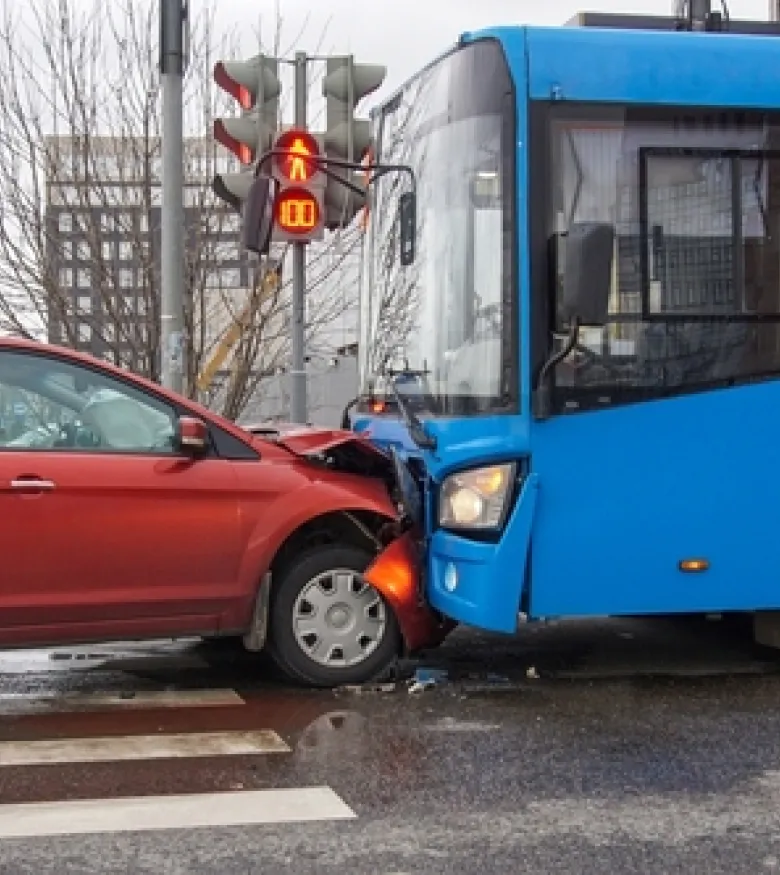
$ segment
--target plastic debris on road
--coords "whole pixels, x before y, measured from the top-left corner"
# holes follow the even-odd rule
[[[390,682],[386,683],[381,683],[358,685],[345,685],[338,688],[336,692],[348,693],[354,695],[359,695],[377,693],[390,693],[395,691],[396,687],[396,682]]]
[[[418,668],[410,682],[409,689],[409,694],[415,694],[421,692],[447,680],[448,676],[447,671],[442,669],[422,668]]]

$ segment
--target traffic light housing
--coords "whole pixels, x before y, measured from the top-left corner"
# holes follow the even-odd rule
[[[236,212],[241,213],[245,201],[249,193],[254,177],[254,172],[250,170],[238,173],[216,174],[212,184],[212,189],[215,195],[229,206]]]
[[[380,87],[387,74],[387,67],[371,64],[356,64],[352,55],[329,57],[326,62],[326,72],[322,88],[326,101],[326,129],[323,139],[325,157],[356,163],[360,162],[368,149],[370,140],[370,121],[355,117],[356,106],[366,96]],[[365,198],[333,177],[344,179],[361,188],[365,188],[365,173],[328,166],[329,174],[325,188],[325,227],[332,230],[348,225],[365,204]]]
[[[316,160],[322,156],[322,146],[319,138],[305,129],[292,127],[283,131],[277,135],[270,158],[271,174],[276,183],[274,192],[272,241],[277,242],[307,243],[323,239],[326,222],[325,190],[326,175]]]
[[[280,85],[277,59],[260,54],[246,61],[220,61],[215,64],[213,75],[215,83],[237,101],[242,110],[241,117],[219,118],[213,122],[213,136],[216,141],[227,148],[243,166],[252,166],[270,147],[278,125]],[[212,187],[215,194],[232,208],[240,213],[254,179],[253,170],[237,174],[220,174],[215,177]]]

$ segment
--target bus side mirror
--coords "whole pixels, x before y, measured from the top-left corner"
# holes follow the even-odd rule
[[[400,253],[400,264],[405,267],[410,265],[414,262],[416,253],[416,196],[414,192],[406,192],[400,195],[398,211],[399,221]]]
[[[580,325],[599,327],[605,325],[608,317],[609,297],[611,286],[615,235],[614,226],[608,223],[585,222],[573,224],[564,238],[564,267],[562,280],[561,315],[566,322],[576,319]]]

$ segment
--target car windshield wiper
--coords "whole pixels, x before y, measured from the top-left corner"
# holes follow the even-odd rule
[[[421,379],[426,382],[428,370],[416,370],[406,367],[399,371],[388,369],[384,372],[390,379],[390,388],[405,424],[413,441],[419,448],[434,450],[437,442],[426,432],[422,423],[398,391],[397,384],[400,379],[407,378],[414,378]]]

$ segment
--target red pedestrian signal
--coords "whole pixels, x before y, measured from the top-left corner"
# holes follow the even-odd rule
[[[279,134],[274,142],[272,159],[273,174],[279,185],[279,189],[274,206],[274,226],[273,239],[277,242],[298,242],[305,243],[323,239],[325,212],[323,202],[325,183],[325,174],[317,161],[322,152],[317,138],[304,129],[293,128]]]
[[[290,182],[305,183],[310,181],[320,172],[316,161],[320,153],[319,146],[315,138],[306,131],[292,129],[281,134],[276,141],[275,150],[283,150],[285,154],[277,154],[275,158],[276,166],[280,175]]]

